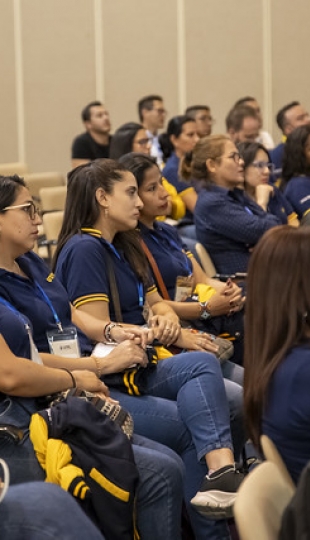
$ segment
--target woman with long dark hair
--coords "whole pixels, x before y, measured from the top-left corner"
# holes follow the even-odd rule
[[[283,189],[285,195],[291,204],[301,222],[302,225],[310,225],[310,125],[297,127],[288,137],[284,149],[282,176],[281,188]]]
[[[148,266],[141,247],[136,227],[142,202],[139,198],[136,179],[125,167],[111,160],[98,160],[68,173],[68,192],[63,225],[56,254],[56,274],[67,290],[70,298],[77,310],[86,312],[104,321],[107,315],[113,322],[119,320],[117,304],[124,324],[144,325],[146,321],[151,325],[155,335],[162,343],[167,344],[179,339],[177,324],[178,319],[169,305],[162,301],[148,276]],[[225,523],[208,521],[190,506],[190,500],[203,513],[222,518],[230,514],[235,495],[236,483],[242,477],[235,471],[229,423],[229,410],[219,363],[212,354],[198,351],[169,357],[159,362],[156,367],[145,376],[145,396],[140,396],[130,387],[130,395],[117,391],[110,385],[111,395],[130,411],[134,418],[136,430],[175,449],[181,456],[186,464],[184,495],[197,539],[205,538],[208,533],[211,538],[226,538]],[[153,312],[152,317],[144,316],[145,300]],[[109,267],[116,279],[113,284]],[[218,489],[221,493],[219,498],[214,491]],[[209,468],[213,472],[206,477]],[[222,482],[222,488],[214,482]],[[118,301],[114,290],[118,291]],[[114,367],[110,364],[111,373]]]
[[[310,292],[309,278],[310,256],[310,230],[306,228],[293,228],[286,225],[269,230],[255,247],[249,266],[247,284],[247,305],[245,327],[245,403],[247,426],[255,446],[259,447],[261,434],[267,434],[276,445],[294,481],[298,481],[301,471],[310,459],[310,406],[309,395],[310,373]]]

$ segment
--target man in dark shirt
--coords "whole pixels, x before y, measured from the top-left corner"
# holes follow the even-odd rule
[[[95,101],[88,104],[83,110],[81,114],[82,120],[86,128],[86,132],[76,137],[73,142],[71,155],[73,168],[98,158],[109,158],[109,148],[111,138],[109,134],[111,129],[111,124],[108,112],[101,102]]]

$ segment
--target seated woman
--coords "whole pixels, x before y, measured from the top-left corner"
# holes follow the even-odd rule
[[[297,216],[289,202],[280,190],[269,182],[270,176],[274,167],[267,150],[262,144],[255,142],[245,142],[237,144],[237,148],[244,162],[244,187],[247,195],[266,211],[274,215],[279,218],[282,224],[288,224],[292,226],[299,227],[299,222]]]
[[[140,124],[132,122],[124,124],[116,130],[113,136],[110,148],[110,158],[117,160],[123,155],[132,152],[140,152],[149,155],[151,147],[151,142],[144,127]],[[169,194],[169,210],[166,215],[177,221],[184,217],[186,209],[184,202],[173,185],[164,178],[163,181],[165,188]]]
[[[259,448],[260,435],[265,434],[271,438],[281,455],[294,481],[297,482],[303,468],[310,461],[310,406],[309,395],[310,373],[310,291],[309,276],[310,254],[310,231],[307,227],[296,228],[281,226],[268,231],[255,248],[250,262],[248,274],[245,352],[245,401],[247,425],[253,441]]]
[[[162,176],[154,158],[140,154],[131,153],[126,155],[118,161],[134,174],[138,185],[138,193],[143,205],[140,211],[139,230],[143,241],[143,245],[152,270],[152,276],[163,298],[167,299],[172,307],[181,319],[195,323],[199,328],[217,335],[222,333],[232,338],[236,346],[233,360],[238,363],[242,363],[243,313],[238,312],[243,309],[244,300],[241,289],[230,281],[225,284],[210,278],[206,275],[191,253],[184,251],[182,243],[175,228],[167,224],[156,222],[157,213],[165,214],[168,195],[162,182]],[[190,298],[196,287],[202,289],[204,296],[203,301],[190,302],[182,301],[183,297]],[[242,382],[242,375],[237,382]]]
[[[297,128],[288,136],[284,148],[281,188],[297,215],[302,225],[310,225],[310,125],[305,125]]]
[[[167,179],[176,189],[183,201],[186,207],[186,215],[179,225],[179,231],[182,237],[190,238],[196,240],[196,235],[195,228],[193,224],[193,214],[197,199],[197,195],[194,185],[189,182],[185,182],[180,176],[179,172],[180,162],[186,153],[191,152],[199,138],[197,134],[196,122],[190,117],[185,115],[182,115],[171,118],[168,124],[167,132],[160,135],[159,139],[163,152],[166,163],[163,169],[163,177]]]
[[[203,538],[210,532],[210,538],[218,539],[227,537],[226,523],[222,521],[212,522],[201,516],[188,503],[197,492],[194,502],[207,514],[221,518],[229,514],[242,476],[235,468],[229,421],[229,411],[219,364],[213,355],[198,352],[169,358],[160,363],[146,378],[148,396],[136,397],[112,391],[113,397],[119,396],[121,404],[127,403],[133,412],[137,431],[149,432],[152,438],[165,442],[181,454],[186,464],[185,497],[196,537]],[[134,322],[141,320],[145,293],[145,286],[117,250],[117,243],[111,244],[116,232],[134,228],[137,224],[139,201],[136,182],[132,175],[111,160],[99,160],[73,170],[69,176],[68,199],[63,230],[74,227],[71,239],[60,244],[59,273],[68,272],[69,283],[95,286],[97,293],[90,296],[91,302],[81,304],[96,308],[103,307],[108,316],[108,288],[101,294],[95,279],[106,280],[105,258],[111,253],[117,274],[125,281],[125,299],[130,289],[131,295],[125,316],[125,322],[133,314]],[[48,353],[51,334],[54,340],[66,332],[72,337],[67,327],[72,326],[70,306],[65,289],[34,253],[28,252],[33,246],[40,220],[24,182],[16,176],[0,178],[0,265],[1,269],[0,296],[30,320],[34,329],[34,340],[40,352]],[[145,351],[138,343],[143,330],[130,325],[129,329],[136,338],[122,343],[109,355],[101,359],[91,358],[99,376],[122,371],[135,363],[145,367],[147,361]],[[179,327],[176,316],[170,308],[155,299],[151,306],[154,314],[150,319],[156,337],[169,343],[179,337]],[[100,316],[102,333],[89,322],[95,319],[79,306],[79,310],[73,310],[74,321],[84,330],[88,331],[88,338],[78,330],[81,355],[90,353],[93,344],[89,340],[102,341],[104,316]],[[123,329],[108,323],[105,334],[109,341]],[[140,251],[131,252],[132,244],[125,243],[125,251],[129,246],[128,257],[137,262]],[[66,360],[65,368],[72,369],[80,360],[74,358]],[[80,258],[77,267],[74,260],[76,255]],[[81,223],[81,218],[87,227],[86,232]],[[144,274],[144,262],[139,268]],[[72,339],[76,348],[78,340]],[[220,501],[217,493],[220,489]]]
[[[242,158],[230,138],[224,135],[211,135],[200,140],[196,145],[191,156],[187,155],[183,161],[182,168],[182,176],[194,178],[201,183],[201,189],[199,193],[194,215],[197,235],[197,240],[202,243],[209,253],[218,272],[224,274],[234,274],[238,272],[246,272],[251,252],[253,247],[266,230],[281,223],[277,217],[267,213],[255,202],[244,193],[244,164]]]

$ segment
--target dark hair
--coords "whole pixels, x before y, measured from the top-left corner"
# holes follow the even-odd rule
[[[236,144],[236,146],[244,162],[244,168],[246,168],[253,163],[253,162],[258,151],[261,150],[263,151],[267,154],[269,162],[271,160],[270,155],[268,151],[261,143],[255,142],[240,142]]]
[[[207,159],[213,159],[213,160],[221,158],[224,152],[225,143],[232,140],[226,135],[219,135],[212,135],[201,138],[196,144],[193,151],[185,155],[181,162],[180,172],[182,177],[186,180],[191,178],[200,181],[203,186],[206,187],[213,183],[206,165]]]
[[[257,101],[256,98],[250,96],[246,96],[237,100],[233,107],[234,108],[236,108],[242,106],[248,102],[251,101]]]
[[[96,192],[98,188],[102,188],[108,193],[112,193],[116,182],[121,182],[126,169],[122,164],[110,159],[98,159],[84,165],[79,166],[68,173],[68,182],[66,202],[62,227],[59,235],[58,242],[53,262],[53,268],[55,268],[60,251],[71,237],[81,232],[81,228],[92,228],[99,217],[100,211],[98,203],[96,199]],[[148,267],[142,250],[140,246],[139,237],[136,231],[117,232],[113,241],[114,246],[123,251],[126,258],[138,276],[143,282],[147,282],[148,272]]]
[[[82,110],[81,115],[82,121],[85,122],[90,121],[91,117],[91,108],[94,107],[102,106],[102,103],[99,101],[94,101],[90,103]]]
[[[281,108],[278,112],[276,116],[276,121],[279,128],[283,133],[284,129],[288,122],[287,123],[286,115],[287,111],[294,107],[299,106],[301,102],[295,101],[294,101],[290,103]]]
[[[247,278],[247,306],[245,316],[245,343],[244,364],[245,370],[244,393],[245,409],[247,425],[251,439],[258,448],[262,427],[262,418],[268,398],[268,392],[272,376],[290,349],[305,339],[306,332],[309,331],[310,295],[309,275],[310,259],[310,228],[306,227],[295,228],[285,225],[272,228],[264,234],[255,247],[250,260]]]
[[[155,166],[159,169],[155,158],[142,153],[131,152],[123,156],[119,159],[119,163],[120,163],[129,171],[134,175],[137,181],[138,187],[139,189],[143,183],[145,171],[150,169]]]
[[[133,142],[136,135],[139,130],[144,129],[142,125],[134,122],[130,122],[125,124],[124,124],[117,129],[112,138],[109,153],[110,158],[117,160],[123,155],[133,151]]]
[[[244,119],[248,117],[256,118],[257,120],[257,115],[254,109],[249,106],[244,105],[239,107],[235,107],[231,109],[226,117],[226,127],[227,131],[232,129],[236,132],[241,131]]]
[[[171,140],[171,136],[173,135],[177,138],[180,136],[183,130],[183,127],[186,123],[195,121],[190,116],[184,115],[179,115],[170,119],[167,127],[167,131],[159,136],[159,142],[163,152],[164,158],[166,161],[170,157],[174,150],[173,142],[172,144]]]
[[[203,110],[210,111],[210,107],[205,105],[192,105],[194,106],[190,106],[186,109],[184,114],[191,117],[191,118],[195,120],[196,116],[196,114],[199,110]]]
[[[138,113],[140,121],[141,123],[143,120],[143,116],[142,111],[145,110],[152,110],[153,108],[153,102],[156,101],[163,101],[163,99],[161,96],[157,95],[153,94],[155,95],[149,95],[144,97],[139,100],[138,105]]]
[[[13,175],[9,176],[0,176],[0,212],[2,212],[5,207],[13,205],[17,197],[18,193],[22,187],[27,187],[25,183],[23,178],[22,178],[17,175]]]
[[[310,164],[307,160],[305,153],[305,148],[308,138],[310,135],[310,125],[305,125],[297,128],[287,136],[287,140],[284,146],[281,188],[284,189],[293,176],[303,175],[310,176]]]

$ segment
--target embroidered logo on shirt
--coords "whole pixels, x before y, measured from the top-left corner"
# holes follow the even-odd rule
[[[54,273],[51,273],[47,276],[46,281],[51,283],[53,281],[55,276]]]
[[[308,195],[299,201],[301,202],[299,203],[303,203],[310,199],[310,195]]]

